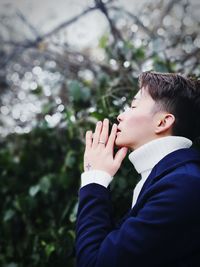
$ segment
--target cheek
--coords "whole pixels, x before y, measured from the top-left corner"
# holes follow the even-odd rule
[[[151,125],[152,117],[148,114],[144,114],[142,115],[136,116],[136,115],[129,118],[129,120],[127,122],[129,126],[129,128],[131,124],[132,133],[137,132],[143,135],[144,134],[150,130],[151,130],[152,123]]]

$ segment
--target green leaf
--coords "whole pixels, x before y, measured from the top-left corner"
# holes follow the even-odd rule
[[[36,89],[31,91],[31,93],[35,95],[40,96],[44,93],[43,92],[42,86],[40,86],[38,85]]]
[[[78,205],[78,204],[77,202],[74,206],[69,218],[71,222],[75,222],[77,217]]]
[[[29,195],[33,197],[35,197],[35,196],[40,190],[40,185],[36,184],[38,185],[32,186],[30,187],[29,191]]]
[[[40,188],[41,191],[46,194],[48,193],[51,186],[51,180],[52,176],[51,175],[47,175],[43,177],[42,177],[39,184]]]
[[[4,216],[3,221],[6,222],[10,220],[15,214],[15,213],[12,209],[8,209],[10,210],[7,210]]]
[[[18,264],[17,264],[13,262],[12,263],[6,264],[5,267],[18,267]]]
[[[141,48],[137,48],[135,52],[135,54],[137,58],[138,59],[142,60],[145,59],[145,52],[144,48],[140,47]],[[134,59],[135,61],[135,58]]]
[[[75,154],[76,153],[72,150],[70,150],[67,154],[65,160],[65,166],[72,168],[74,165],[76,161]]]
[[[45,252],[48,258],[52,253],[53,251],[54,253],[55,249],[55,245],[53,244],[47,244],[45,247]]]
[[[105,49],[108,43],[109,38],[108,34],[105,34],[100,38],[99,43],[99,48]]]
[[[103,120],[104,118],[104,114],[102,114],[98,112],[95,111],[95,112],[90,113],[90,116],[97,119],[98,120]]]
[[[84,87],[81,83],[75,80],[73,81],[71,81],[68,86],[69,86],[69,91],[70,95],[75,102],[79,102],[80,101],[85,102],[89,99],[91,95],[90,93],[90,89],[88,87]]]

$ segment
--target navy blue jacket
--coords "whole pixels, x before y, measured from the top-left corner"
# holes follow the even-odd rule
[[[172,267],[200,267],[200,153],[192,147],[188,149],[181,149],[173,152],[164,157],[159,163],[155,165],[146,181],[145,182],[135,205],[121,221],[117,226],[114,225],[112,217],[110,195],[109,189],[94,183],[82,187],[79,192],[79,205],[77,217],[76,232],[76,249],[77,267],[154,267],[158,266],[163,267],[167,266]]]

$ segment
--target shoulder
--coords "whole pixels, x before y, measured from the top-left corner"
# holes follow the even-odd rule
[[[153,176],[150,183],[152,185],[148,188],[154,191],[163,191],[169,193],[175,193],[175,196],[179,197],[182,195],[190,195],[196,192],[200,199],[200,163],[199,152],[193,149],[183,149],[178,151],[169,157],[164,160],[156,168],[155,175],[154,179]],[[187,156],[186,161],[182,158],[186,152]]]
[[[184,191],[184,192],[188,191],[189,192],[194,191],[198,191],[200,194],[200,166],[193,162],[189,162],[191,163],[186,163],[180,166],[168,173],[163,175],[162,176],[154,185],[156,187],[168,187],[172,188],[177,189],[181,192]]]
[[[183,172],[173,172],[164,176],[158,181],[151,185],[146,193],[146,200],[147,206],[157,209],[163,209],[169,212],[168,216],[174,216],[181,219],[195,218],[197,214],[200,214],[200,206],[196,204],[200,202],[200,175],[192,174],[187,172]]]

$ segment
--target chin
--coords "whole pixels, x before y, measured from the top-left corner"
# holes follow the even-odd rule
[[[115,142],[115,146],[120,148],[121,147],[125,147],[129,148],[129,147],[126,143],[116,139]]]
[[[130,144],[130,141],[129,143],[124,141],[125,140],[120,140],[120,138],[116,138],[115,141],[115,146],[119,148],[124,147],[126,147],[131,150],[135,149],[133,148],[133,144]]]

